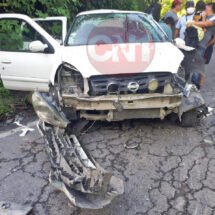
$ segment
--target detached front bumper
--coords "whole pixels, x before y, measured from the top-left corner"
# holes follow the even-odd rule
[[[48,154],[51,162],[52,168],[49,179],[51,184],[57,188],[65,193],[65,194],[74,205],[81,208],[94,209],[99,209],[111,203],[112,200],[117,196],[123,193],[124,191],[123,181],[120,179],[115,177],[110,173],[106,172],[98,163],[87,155],[81,145],[77,139],[74,135],[69,136],[65,131],[42,122],[39,122],[38,127],[43,136],[45,140]]]
[[[65,107],[71,108],[75,110],[80,112],[80,117],[90,120],[98,120],[117,121],[126,119],[145,118],[157,118],[164,119],[166,115],[172,112],[178,112],[178,109],[182,103],[182,99],[183,95],[181,92],[177,94],[159,94],[127,95],[112,95],[86,98],[73,96],[74,95],[64,94],[62,96],[62,101]]]
[[[64,114],[52,99],[52,98],[47,95],[35,92],[32,97],[33,106],[40,119],[38,126],[40,132],[44,138],[47,150],[51,163],[50,183],[58,189],[64,192],[65,194],[74,205],[81,208],[95,209],[99,209],[111,203],[114,198],[124,192],[123,180],[115,177],[110,173],[106,171],[91,157],[87,154],[74,134],[70,136],[67,128],[70,123],[66,118]]]

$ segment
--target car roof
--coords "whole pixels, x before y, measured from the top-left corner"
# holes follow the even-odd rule
[[[147,14],[146,14],[140,11],[130,11],[120,10],[104,9],[101,9],[97,10],[92,10],[81,12],[76,16],[86,15],[99,14],[110,14],[117,13],[132,14],[140,14],[149,15]]]

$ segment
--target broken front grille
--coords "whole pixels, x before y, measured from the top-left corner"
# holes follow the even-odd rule
[[[157,89],[154,93],[163,93],[165,85],[171,82],[172,76],[172,74],[168,72],[161,72],[159,73],[149,73],[127,74],[107,75],[103,75],[91,76],[89,79],[89,90],[90,88],[89,94],[92,96],[99,96],[111,94],[134,94],[132,93],[138,94],[149,93],[148,86],[150,80],[154,80],[155,79],[157,80],[159,85]],[[138,88],[137,90],[133,90],[129,89],[129,85],[134,84],[132,83],[137,84]],[[113,92],[110,92],[110,86],[112,86],[112,88]]]

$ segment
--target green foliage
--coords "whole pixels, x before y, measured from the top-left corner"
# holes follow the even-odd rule
[[[171,9],[172,1],[173,0],[161,0],[160,2],[162,5],[161,17],[164,17],[167,12]]]
[[[150,7],[150,5],[152,2],[152,0],[134,0],[133,2],[132,0],[133,5],[133,9],[140,11],[144,11],[149,5]]]
[[[15,0],[4,0],[0,5],[1,12],[2,11],[16,13],[21,13],[26,14],[32,17],[36,17],[59,16],[67,16],[71,21],[78,12],[87,10],[98,9],[110,9],[133,10],[138,10],[142,11],[150,4],[151,0],[19,0],[13,1]]]
[[[22,36],[19,21],[17,20],[5,20],[1,22],[0,23],[0,46],[1,50],[10,51],[19,50],[22,46]]]
[[[9,113],[12,112],[12,96],[11,96],[9,91],[4,88],[2,83],[0,80],[0,118],[4,115]]]
[[[0,4],[0,11],[16,13],[21,13],[26,14],[32,17],[62,16],[67,16],[71,21],[78,12],[87,10],[98,9],[112,9],[131,10],[135,10],[144,11],[152,2],[152,0],[15,0],[17,1],[11,0],[3,0]],[[162,16],[164,16],[167,11],[170,10],[173,0],[158,0],[162,5]],[[211,2],[214,0],[205,0],[205,2]],[[184,5],[187,0],[182,0]],[[182,13],[186,12],[183,9]],[[199,0],[193,0],[196,2]]]
[[[69,18],[73,17],[76,12],[77,12],[77,8],[79,5],[79,0],[15,0],[17,1],[11,0],[7,0],[3,1],[5,2],[6,6],[2,7],[5,12],[20,13],[26,14],[32,17],[37,17],[58,16],[62,16],[60,15],[66,16]]]

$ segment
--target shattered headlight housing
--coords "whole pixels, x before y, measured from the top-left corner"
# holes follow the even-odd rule
[[[35,111],[39,118],[43,121],[51,125],[63,128],[66,128],[69,123],[69,121],[57,110],[55,105],[54,103],[50,98],[52,97],[45,96],[38,92],[34,92],[32,96],[32,103]]]
[[[176,74],[173,77],[174,90],[180,90],[180,92],[182,92],[185,97],[189,97],[189,96],[191,92],[192,91],[196,91],[194,92],[198,91],[197,86],[192,83],[188,83],[183,79]]]
[[[84,81],[83,77],[79,71],[74,67],[64,66],[60,72],[59,74],[60,86],[61,91],[62,91],[65,93],[74,94],[78,94],[83,93],[84,89]]]

